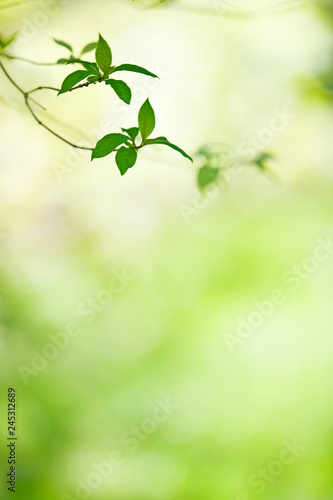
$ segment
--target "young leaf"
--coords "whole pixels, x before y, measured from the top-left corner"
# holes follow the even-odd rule
[[[136,162],[137,158],[137,152],[133,149],[128,148],[123,146],[117,151],[116,156],[116,163],[120,171],[121,175],[125,174],[129,168],[133,167]]]
[[[123,100],[126,104],[130,104],[132,95],[131,93],[131,89],[128,87],[126,83],[120,80],[117,80],[109,79],[105,81],[105,84],[110,85],[121,100]]]
[[[97,48],[97,42],[93,42],[85,45],[81,51],[80,55],[82,55],[91,51]]]
[[[95,58],[98,66],[101,70],[103,73],[107,73],[110,68],[111,68],[112,58],[111,50],[108,44],[100,34],[99,35],[99,39],[96,47]]]
[[[204,166],[199,169],[198,174],[197,180],[199,188],[203,191],[206,187],[215,182],[219,174],[219,169],[217,168],[212,167],[208,166]]]
[[[149,140],[145,141],[145,145],[157,144],[164,145],[165,145],[177,151],[183,156],[188,159],[193,163],[193,159],[183,150],[174,144],[169,142],[167,138],[165,137],[159,137],[152,139],[147,139]]]
[[[71,46],[71,45],[64,41],[57,39],[53,38],[54,42],[61,46],[66,48],[67,49],[72,53],[73,51],[72,47]]]
[[[131,127],[133,128],[125,129],[127,128],[122,128],[122,131],[126,133],[132,140],[134,142],[136,138],[139,133],[139,128],[137,127]]]
[[[139,73],[155,78],[159,78],[158,76],[143,68],[139,66],[130,64],[123,64],[119,66],[118,66],[113,69],[112,68],[112,73],[120,71],[127,71]]]
[[[89,76],[87,79],[88,82],[95,82],[99,81],[99,78],[97,76],[93,75],[94,76]]]
[[[142,138],[143,144],[146,139],[150,136],[153,131],[155,127],[155,114],[153,109],[148,98],[141,107],[138,116],[138,120],[139,128]]]
[[[100,72],[98,67],[96,63],[85,61],[78,60],[74,62],[79,62],[86,70],[91,72],[91,74],[93,74],[97,76],[100,76]]]
[[[98,141],[92,153],[91,160],[96,158],[100,158],[106,156],[116,149],[120,145],[125,143],[129,140],[127,136],[123,134],[108,134]]]
[[[78,83],[86,78],[91,75],[90,71],[79,70],[72,73],[66,77],[62,84],[62,86],[59,92],[58,91],[58,95],[64,93],[68,91]]]

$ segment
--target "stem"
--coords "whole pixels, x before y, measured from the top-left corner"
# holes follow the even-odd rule
[[[29,103],[29,98],[28,94],[25,94],[24,98],[26,106],[37,123],[47,130],[48,131],[53,135],[61,140],[74,148],[85,150],[93,151],[94,148],[88,147],[79,146],[75,144],[61,136],[50,128],[39,119],[32,109]]]
[[[98,80],[100,81],[89,82],[83,83],[71,88],[68,92],[70,92],[77,89],[90,86],[90,85],[102,82],[103,81],[105,80]]]
[[[23,96],[25,104],[30,113],[37,123],[40,125],[53,135],[67,144],[74,148],[85,150],[93,151],[94,148],[81,146],[75,144],[60,135],[49,127],[39,119],[33,110],[29,102],[30,97],[29,94],[36,91],[45,89],[54,90],[58,91],[58,89],[51,87],[38,87],[26,93],[13,79],[8,73],[3,65],[0,60],[0,67],[4,73],[7,78],[12,84]]]
[[[34,61],[30,59],[26,58],[19,57],[17,56],[13,56],[5,53],[1,53],[0,56],[2,56],[10,60],[18,60],[26,62],[31,64],[45,66],[50,66],[57,65],[57,63],[56,62],[52,63],[42,62]]]
[[[46,86],[40,86],[36,88],[35,88],[28,92],[26,93],[30,94],[37,91],[44,90],[53,90],[59,92],[60,89],[54,87]]]
[[[17,89],[20,93],[25,94],[25,93],[21,88],[12,78],[8,73],[1,62],[0,61],[0,66],[2,70],[7,78]]]
[[[44,106],[34,99],[30,97],[30,101],[39,106],[39,107],[45,111],[46,111],[46,108]]]

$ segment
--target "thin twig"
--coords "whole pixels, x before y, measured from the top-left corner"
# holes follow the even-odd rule
[[[45,66],[51,66],[59,64],[56,62],[51,63],[45,62],[40,62],[31,60],[31,59],[14,56],[2,52],[1,54],[0,52],[0,56],[4,57],[10,60],[18,60],[32,64],[36,65]]]
[[[59,89],[54,87],[46,86],[40,86],[38,87],[33,89],[26,93],[30,94],[33,93],[37,91],[44,90],[53,90],[58,92],[61,90]]]
[[[45,107],[37,101],[34,99],[30,97],[30,101],[37,105],[42,109],[45,111],[46,111],[46,107]]]
[[[1,62],[0,60],[0,66],[7,78],[17,89],[20,93],[25,94],[25,93],[21,88],[12,78],[8,73]]]
[[[47,130],[49,132],[56,137],[69,145],[74,148],[79,149],[93,151],[95,148],[80,146],[75,144],[60,135],[49,127],[38,118],[31,106],[28,99],[32,100],[29,94],[38,90],[48,89],[53,90],[59,90],[53,87],[38,87],[34,89],[29,92],[25,92],[13,79],[9,74],[3,65],[0,60],[0,67],[4,73],[7,78],[12,84],[23,96],[25,104],[30,113],[37,123]]]
[[[50,128],[40,120],[34,112],[29,103],[29,96],[25,95],[24,99],[27,107],[33,117],[39,125],[40,125],[56,137],[74,148],[92,151],[95,149],[90,147],[85,147],[79,146],[75,144],[61,136]]]

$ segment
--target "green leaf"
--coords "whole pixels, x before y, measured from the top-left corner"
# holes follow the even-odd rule
[[[91,72],[91,74],[93,74],[97,76],[100,76],[100,72],[98,67],[96,63],[87,61],[84,61],[78,60],[74,62],[76,62],[80,63],[85,69]]]
[[[99,81],[99,78],[97,76],[93,75],[94,76],[89,76],[87,79],[88,82],[95,82]]]
[[[97,45],[97,42],[93,42],[86,44],[81,51],[80,55],[82,55],[96,49]]]
[[[145,145],[149,145],[156,144],[165,145],[177,151],[186,158],[193,162],[193,159],[183,150],[174,144],[169,142],[167,138],[165,137],[159,137],[152,139],[147,139],[149,140],[145,141]]]
[[[81,59],[75,57],[71,54],[69,57],[67,64],[69,64],[80,63],[81,61]]]
[[[134,142],[139,133],[139,128],[137,127],[131,127],[133,128],[125,129],[127,128],[122,128],[122,131],[126,133],[132,140]]]
[[[62,59],[58,59],[56,63],[57,64],[67,64],[69,61],[69,59],[61,58]]]
[[[274,156],[270,153],[266,152],[261,152],[263,153],[259,153],[252,161],[253,165],[254,164],[260,169],[264,171],[268,170],[269,169],[268,165],[268,161],[270,160],[274,160]]]
[[[132,95],[131,93],[131,89],[128,87],[126,83],[120,80],[117,80],[109,79],[105,81],[105,84],[110,85],[121,100],[123,100],[126,104],[130,104]]]
[[[142,138],[143,143],[150,136],[153,131],[155,127],[155,114],[153,109],[148,98],[141,107],[138,116],[138,120],[139,128]]]
[[[99,33],[99,38],[96,49],[95,56],[96,61],[99,68],[100,68],[103,73],[107,73],[109,69],[110,71],[112,61],[112,57],[111,50],[108,44],[100,34]]]
[[[72,46],[66,42],[58,39],[53,38],[54,42],[61,46],[66,48],[67,49],[72,53],[73,51]]]
[[[208,166],[204,166],[199,169],[198,174],[197,180],[199,188],[203,191],[206,187],[215,182],[218,177],[219,173],[219,169],[217,168],[212,167]]]
[[[121,175],[125,174],[129,168],[133,167],[136,162],[137,158],[137,152],[133,149],[128,148],[123,146],[117,151],[116,156],[116,163],[120,171]]]
[[[6,38],[3,38],[0,34],[0,51],[8,46],[13,42],[16,37],[18,32],[14,32]]]
[[[79,70],[72,73],[66,77],[62,84],[62,86],[58,94],[58,95],[64,93],[68,91],[78,83],[86,78],[91,75],[90,71]]]
[[[125,143],[128,141],[128,137],[123,134],[108,134],[98,141],[92,153],[91,160],[96,158],[100,158],[106,156],[116,149],[120,145]]]
[[[139,73],[155,78],[159,78],[158,76],[143,68],[139,66],[130,64],[123,64],[119,66],[118,66],[113,69],[112,68],[112,73],[120,71],[127,71]]]

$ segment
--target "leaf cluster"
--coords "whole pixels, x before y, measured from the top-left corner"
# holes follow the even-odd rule
[[[273,175],[272,174],[269,163],[276,157],[270,153],[266,151],[259,152],[258,154],[248,160],[241,158],[234,157],[225,145],[221,144],[207,144],[199,149],[195,155],[199,160],[201,164],[197,171],[197,184],[200,190],[204,192],[219,183],[223,183],[226,187],[227,183],[227,172],[235,166],[246,165],[255,167],[264,173]]]
[[[83,82],[80,86],[88,86],[93,83],[103,82],[111,88],[124,103],[130,104],[132,96],[131,88],[123,81],[118,79],[110,78],[110,75],[117,72],[126,71],[143,74],[153,78],[159,78],[155,74],[142,67],[131,64],[124,64],[117,66],[112,66],[112,55],[111,48],[103,37],[99,33],[99,38],[98,42],[93,42],[85,45],[81,51],[79,58],[74,57],[71,45],[66,42],[59,40],[55,40],[56,43],[64,47],[71,52],[70,58],[66,60],[58,60],[67,64],[72,64],[77,63],[83,66],[84,70],[78,70],[68,75],[64,80],[61,86],[59,93],[60,94],[73,90],[78,83]],[[92,51],[95,50],[95,62],[86,61],[81,59],[82,55]]]
[[[129,105],[131,101],[132,91],[124,81],[109,77],[119,72],[130,72],[142,74],[149,77],[158,78],[154,73],[140,66],[128,63],[117,66],[112,64],[113,60],[111,48],[105,39],[99,34],[98,42],[89,42],[80,50],[79,58],[75,56],[72,45],[65,41],[54,38],[54,42],[69,52],[69,56],[59,60],[55,63],[40,63],[6,54],[9,59],[20,59],[33,64],[67,64],[80,64],[83,68],[70,73],[63,81],[60,89],[48,86],[39,86],[27,92],[20,87],[12,78],[0,61],[0,67],[10,81],[22,93],[26,105],[35,120],[47,130],[57,137],[73,147],[92,151],[91,160],[104,157],[116,151],[116,163],[122,176],[136,164],[139,149],[151,145],[164,145],[176,151],[192,162],[192,158],[182,149],[168,140],[165,136],[151,137],[156,125],[155,113],[148,98],[142,105],[139,111],[137,125],[130,128],[122,128],[122,133],[114,133],[108,134],[100,139],[94,148],[76,145],[59,134],[41,121],[31,106],[31,102],[43,107],[30,96],[34,92],[46,89],[56,91],[59,95],[97,83],[104,82],[106,86],[110,87],[122,101]],[[0,51],[15,39],[15,34],[6,39],[0,36]],[[94,51],[95,61],[89,61],[81,58],[86,54]]]
[[[121,128],[123,134],[117,133],[109,134],[100,139],[97,143],[92,153],[91,159],[104,157],[116,151],[116,163],[121,175],[124,175],[128,169],[133,167],[137,160],[138,150],[149,145],[162,145],[167,146],[177,151],[183,156],[193,162],[191,157],[183,150],[171,142],[165,137],[149,138],[154,130],[156,122],[154,111],[148,98],[141,107],[138,116],[138,125],[130,128]],[[136,142],[139,137],[140,139],[139,143]]]

